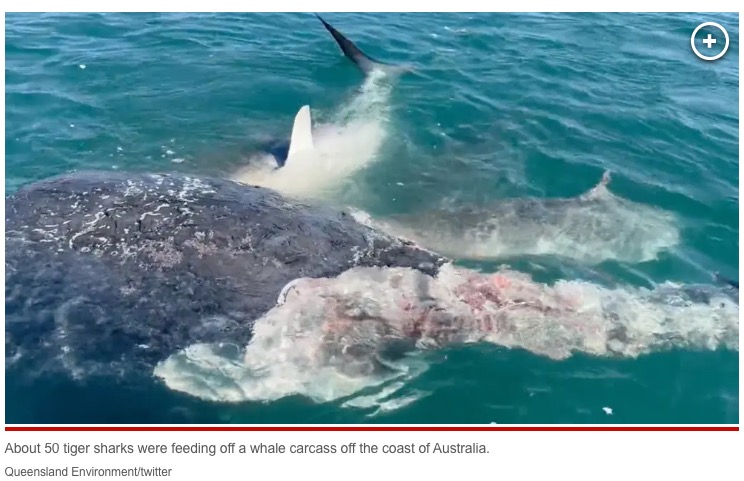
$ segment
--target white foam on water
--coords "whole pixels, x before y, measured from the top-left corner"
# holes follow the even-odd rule
[[[407,385],[403,382],[399,382],[389,388],[381,389],[378,393],[356,397],[342,404],[340,407],[349,408],[374,409],[366,416],[373,417],[400,409],[416,402],[430,394],[426,392],[418,390],[414,390],[409,393],[400,393]]]
[[[375,409],[374,415],[412,403],[429,393],[400,391],[412,380],[426,370],[426,363],[414,352],[481,341],[526,350],[558,360],[579,352],[600,356],[633,357],[675,347],[714,349],[721,347],[738,350],[738,305],[718,290],[704,287],[687,287],[668,283],[651,290],[626,287],[610,289],[584,281],[561,281],[553,285],[537,284],[526,275],[505,268],[490,276],[446,265],[436,279],[406,268],[354,268],[332,279],[298,279],[286,293],[284,301],[256,321],[253,340],[245,347],[197,344],[172,355],[153,371],[169,388],[215,402],[268,401],[298,394],[322,403],[348,397],[342,406]]]
[[[276,169],[276,163],[270,155],[263,155],[249,160],[248,165],[242,168],[233,176],[234,180],[247,184],[268,187],[290,196],[312,198],[331,196],[350,182],[355,174],[375,161],[388,135],[390,126],[390,100],[393,84],[390,78],[382,71],[373,71],[367,77],[359,92],[345,105],[336,111],[328,123],[316,126],[313,130],[314,150],[300,152],[280,169]]]

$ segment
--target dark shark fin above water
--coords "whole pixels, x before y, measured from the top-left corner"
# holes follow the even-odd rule
[[[336,29],[317,14],[315,15],[323,24],[333,37],[346,57],[352,61],[366,76],[373,71],[378,70],[388,73],[393,73],[406,71],[410,70],[411,67],[394,65],[375,60],[366,54],[347,38]]]

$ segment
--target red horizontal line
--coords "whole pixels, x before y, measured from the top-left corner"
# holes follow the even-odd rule
[[[253,426],[152,426],[51,426],[6,426],[4,431],[23,431],[46,432],[59,431],[82,432],[119,432],[123,431],[202,432],[208,431],[223,432],[257,431],[272,432],[381,432],[397,431],[420,432],[461,432],[486,431],[636,431],[739,431],[739,426],[578,426],[558,426],[552,427],[532,426],[444,426],[440,427],[432,426],[337,426],[302,426],[298,427],[286,426],[269,426],[265,427]]]

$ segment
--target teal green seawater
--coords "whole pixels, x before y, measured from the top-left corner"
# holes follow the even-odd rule
[[[739,20],[736,14],[397,14],[328,13],[325,17],[372,57],[415,66],[413,72],[400,78],[387,99],[390,132],[376,160],[355,175],[361,188],[342,200],[374,214],[411,212],[446,197],[461,203],[495,201],[508,197],[557,197],[578,195],[597,183],[605,168],[613,172],[611,190],[620,197],[675,213],[680,229],[680,244],[643,263],[608,261],[591,267],[592,272],[625,284],[647,286],[655,282],[710,283],[713,270],[738,279]],[[6,193],[32,181],[73,170],[176,171],[221,176],[235,171],[262,139],[286,136],[299,105],[310,104],[317,119],[323,120],[358,91],[362,78],[311,14],[10,14],[6,15]],[[378,403],[349,405],[346,398],[320,404],[298,394],[269,402],[214,404],[150,385],[90,384],[81,387],[55,378],[29,392],[7,385],[6,422],[76,421],[83,415],[100,422],[402,423],[739,423],[739,350],[670,349],[630,359],[613,359],[577,354],[561,362],[518,349],[479,345],[435,352],[425,359],[429,369]],[[690,51],[690,33],[703,21],[720,22],[732,40],[727,52],[719,61],[703,62]],[[554,277],[569,276],[586,269],[566,259],[504,259],[528,272],[543,262]],[[488,271],[496,264],[468,264]]]

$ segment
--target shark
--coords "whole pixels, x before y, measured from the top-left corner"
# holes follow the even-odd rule
[[[239,168],[232,178],[238,182],[272,188],[287,195],[307,197],[318,197],[336,188],[377,158],[377,153],[387,137],[389,118],[390,94],[396,79],[402,74],[412,70],[411,65],[401,65],[380,61],[368,55],[331,24],[317,14],[317,18],[331,35],[343,54],[362,73],[364,80],[357,93],[344,105],[339,107],[329,123],[316,126],[310,104],[302,105],[295,115],[289,138],[275,138],[261,143],[256,150],[258,155]]]
[[[502,199],[484,204],[433,205],[425,210],[374,218],[363,212],[354,213],[360,218],[388,232],[412,240],[422,246],[461,260],[495,261],[524,256],[551,256],[572,260],[591,265],[609,260],[634,264],[656,260],[662,252],[674,249],[681,240],[677,217],[669,212],[621,198],[610,191],[611,173],[606,170],[597,184],[587,191],[575,196],[559,198],[522,197]]]

